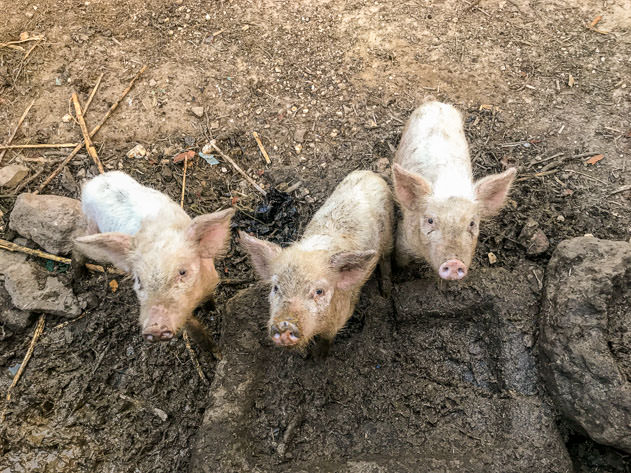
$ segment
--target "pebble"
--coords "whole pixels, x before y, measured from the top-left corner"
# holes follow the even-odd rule
[[[529,218],[526,224],[523,228],[518,238],[519,242],[526,248],[526,254],[533,256],[541,254],[548,250],[549,246],[549,240],[543,231],[539,228],[539,224],[533,219]]]
[[[487,256],[490,264],[494,264],[497,262],[497,258],[495,254],[493,252],[489,252]]]
[[[11,188],[17,186],[28,174],[30,170],[26,167],[21,165],[15,164],[11,164],[0,169],[0,187],[6,187]]]
[[[140,144],[139,144],[135,146],[135,147],[128,151],[127,156],[129,158],[141,158],[146,156],[147,152],[144,146]]]
[[[201,118],[204,114],[204,108],[200,106],[194,106],[196,107],[191,107],[191,112],[196,116]]]

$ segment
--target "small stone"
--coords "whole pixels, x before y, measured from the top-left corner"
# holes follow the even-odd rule
[[[306,129],[302,127],[298,127],[295,131],[294,136],[293,138],[295,142],[301,143],[304,141],[304,137],[306,133]]]
[[[49,253],[58,254],[69,254],[73,247],[73,238],[83,230],[83,216],[81,210],[81,205],[78,200],[56,195],[37,195],[25,193],[18,196],[13,210],[10,217],[9,227],[21,235],[32,240]]]
[[[376,165],[377,172],[378,172],[382,173],[386,171],[390,165],[390,162],[388,158],[381,158],[377,160]]]
[[[149,84],[150,87],[154,87],[158,84],[157,83],[154,79],[150,79]]]
[[[72,116],[69,114],[65,114],[62,118],[62,122],[67,123],[71,122],[72,120]]]
[[[539,224],[534,219],[530,218],[522,230],[518,238],[519,242],[526,248],[526,254],[533,256],[541,254],[548,250],[549,246],[549,241],[546,235],[539,227]]]
[[[302,145],[303,144],[298,144],[294,147],[297,154],[300,154],[301,153],[303,148]]]
[[[556,220],[559,222],[564,222],[565,220],[564,216],[562,215],[558,215]]]
[[[214,149],[211,144],[205,144],[202,149],[202,153],[205,154],[209,155],[213,153],[214,151]]]
[[[4,167],[0,169],[0,187],[6,187],[11,188],[17,186],[28,174],[30,170],[26,167],[21,165],[15,164],[4,166]]]
[[[147,156],[147,152],[144,146],[140,144],[139,144],[135,146],[135,147],[128,151],[127,156],[129,158],[141,158]]]
[[[223,167],[221,169],[222,174],[223,173],[227,173],[227,168]]]
[[[497,258],[495,254],[493,252],[489,252],[487,256],[490,264],[494,264],[497,262]]]
[[[203,117],[204,113],[204,108],[200,106],[194,106],[196,107],[191,107],[191,111],[195,116],[199,117]]]

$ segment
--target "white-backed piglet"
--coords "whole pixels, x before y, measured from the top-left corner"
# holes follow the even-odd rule
[[[401,207],[402,219],[398,226],[396,242],[396,260],[399,265],[406,265],[413,259],[422,257],[435,269],[441,278],[449,280],[461,279],[466,275],[473,256],[478,237],[480,220],[496,215],[502,207],[516,172],[514,167],[501,173],[487,176],[474,183],[468,147],[463,128],[463,120],[459,111],[450,105],[437,102],[427,102],[414,111],[405,128],[394,160],[393,173],[395,196]]]
[[[124,173],[115,171],[97,176],[86,183],[82,190],[82,208],[87,220],[88,235],[75,239],[76,250],[81,254],[98,261],[109,262],[133,275],[135,291],[140,302],[140,322],[143,336],[149,341],[169,340],[184,326],[190,327],[194,336],[200,325],[192,316],[192,312],[198,305],[211,296],[219,280],[213,261],[224,253],[230,231],[229,224],[235,210],[229,209],[192,218],[165,194],[142,185]]]
[[[383,179],[371,171],[355,171],[348,175],[336,188],[308,225],[301,239],[286,248],[261,240],[240,232],[240,243],[249,254],[255,270],[259,277],[270,284],[269,300],[270,304],[269,334],[276,345],[304,349],[315,335],[320,335],[323,356],[337,333],[352,315],[362,287],[379,261],[383,276],[389,278],[389,261],[392,243],[393,203],[391,192]]]

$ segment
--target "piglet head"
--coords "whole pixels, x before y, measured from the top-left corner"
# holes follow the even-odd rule
[[[305,251],[297,247],[282,248],[270,242],[263,241],[240,232],[240,243],[249,254],[256,273],[260,279],[269,283],[270,318],[268,322],[269,335],[277,346],[304,348],[315,335],[327,331],[328,325],[334,325],[332,320],[337,314],[338,306],[349,302],[351,297],[347,292],[360,286],[370,274],[376,263],[376,252],[372,250],[343,252],[332,255],[325,251]]]
[[[440,197],[433,194],[431,184],[418,174],[410,172],[395,163],[393,170],[395,193],[406,215],[403,231],[411,250],[425,259],[443,280],[459,280],[466,276],[477,244],[480,220],[496,215],[502,207],[516,173],[514,167],[502,173],[488,176],[478,181],[474,187],[475,199],[459,197]]]
[[[135,291],[140,303],[140,320],[143,336],[149,341],[169,340],[183,327],[195,308],[211,295],[219,280],[214,264],[214,259],[222,256],[228,242],[230,220],[234,213],[233,208],[222,211],[198,216],[185,227],[164,225],[160,232],[156,232],[155,226],[145,226],[134,236],[117,233],[94,234],[76,239],[77,249],[92,259],[111,263],[133,275]]]

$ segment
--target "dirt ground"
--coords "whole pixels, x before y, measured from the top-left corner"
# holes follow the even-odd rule
[[[147,70],[94,140],[106,169],[120,169],[179,200],[183,170],[171,157],[188,149],[199,151],[211,138],[266,189],[278,188],[267,202],[224,160],[213,166],[197,158],[187,172],[185,208],[193,215],[233,205],[239,210],[234,225],[284,244],[297,238],[309,218],[344,175],[356,168],[387,172],[407,115],[428,96],[447,101],[463,111],[476,177],[518,165],[519,175],[506,210],[483,225],[472,271],[479,286],[500,295],[507,280],[496,276],[529,270],[528,282],[536,287],[554,248],[563,239],[590,233],[601,239],[628,240],[631,236],[630,191],[615,192],[631,182],[631,7],[628,0],[544,1],[531,0],[325,1],[106,1],[0,0],[0,43],[17,40],[22,32],[44,35],[45,41],[22,44],[23,51],[0,46],[0,140],[4,141],[31,100],[36,100],[14,143],[77,142],[80,127],[63,121],[73,89],[85,100],[101,72],[104,79],[87,116],[88,128],[96,124],[144,63]],[[89,298],[87,317],[57,329],[64,319],[48,316],[44,332],[10,403],[0,401],[7,418],[0,426],[0,472],[115,471],[200,471],[204,414],[213,403],[210,388],[218,364],[206,353],[197,352],[206,381],[200,379],[181,339],[157,346],[143,343],[137,323],[138,305],[129,280],[119,277],[120,289],[112,294],[107,277],[94,275],[79,290]],[[235,433],[255,445],[253,455],[287,471],[413,471],[403,450],[387,452],[383,449],[400,438],[392,426],[409,429],[411,439],[434,439],[409,446],[412,453],[443,451],[439,438],[467,437],[466,415],[459,414],[456,431],[430,419],[446,391],[433,391],[432,385],[453,387],[442,414],[464,401],[461,366],[471,362],[467,357],[446,364],[453,356],[420,335],[379,341],[392,322],[376,333],[378,317],[356,318],[336,344],[330,361],[309,370],[317,377],[302,387],[312,397],[300,398],[295,386],[279,386],[306,409],[292,436],[302,438],[291,457],[273,458],[293,416],[286,415],[275,433],[278,394],[268,389],[259,392],[257,419],[246,418],[248,432]],[[218,267],[229,282],[219,287],[217,308],[202,307],[198,313],[224,347],[235,342],[226,335],[226,302],[254,282],[248,261],[233,240],[231,252]],[[576,471],[630,471],[628,455],[593,443],[552,414]],[[359,362],[379,349],[406,357],[396,368],[390,398],[370,401],[362,414],[346,406],[378,384]],[[25,331],[0,338],[0,392],[5,393],[28,347],[37,317]],[[2,163],[23,163],[38,175],[23,191],[33,191],[70,150],[11,150]],[[97,171],[83,151],[47,189],[48,193],[78,197],[78,183]],[[498,406],[509,388],[478,366],[471,374],[480,404]],[[550,249],[537,257],[528,256],[518,237],[528,218],[534,218],[550,240]],[[349,461],[370,454],[392,459],[391,470],[351,469]],[[394,294],[429,277],[419,268],[397,274]],[[441,321],[430,316],[409,321],[408,331],[441,330]],[[406,308],[404,299],[374,302],[390,318]],[[14,198],[0,195],[4,238],[15,238],[6,229]],[[256,290],[248,290],[231,303],[234,309],[247,296],[253,308],[260,302]],[[258,131],[273,163],[266,165],[251,132]],[[125,156],[137,143],[145,146],[150,156],[136,160]],[[446,368],[438,373],[423,373],[423,356]],[[536,342],[535,309],[522,321]],[[464,330],[485,337],[473,319],[465,314]],[[470,285],[449,288],[450,294],[469,298]],[[397,416],[397,405],[413,409],[406,422]],[[494,423],[476,433],[491,443]],[[302,358],[288,358],[288,368],[304,369]],[[492,341],[479,352],[497,360]],[[330,420],[338,417],[348,423],[337,433]],[[519,303],[519,293],[506,292],[507,305]],[[368,438],[380,434],[384,442],[373,450]],[[317,383],[329,375],[330,395]],[[535,376],[523,385],[542,391]],[[431,407],[409,401],[420,393]],[[367,304],[365,293],[357,315],[365,315]],[[562,472],[561,453],[550,464]],[[584,162],[596,154],[604,157],[593,165]],[[336,459],[319,461],[322,451]],[[482,320],[494,320],[489,307]],[[491,471],[472,463],[473,471]],[[191,110],[203,106],[202,118]],[[454,315],[446,325],[458,327]],[[281,192],[297,183],[290,195]],[[281,355],[271,352],[265,363]],[[491,266],[488,252],[498,257]]]

